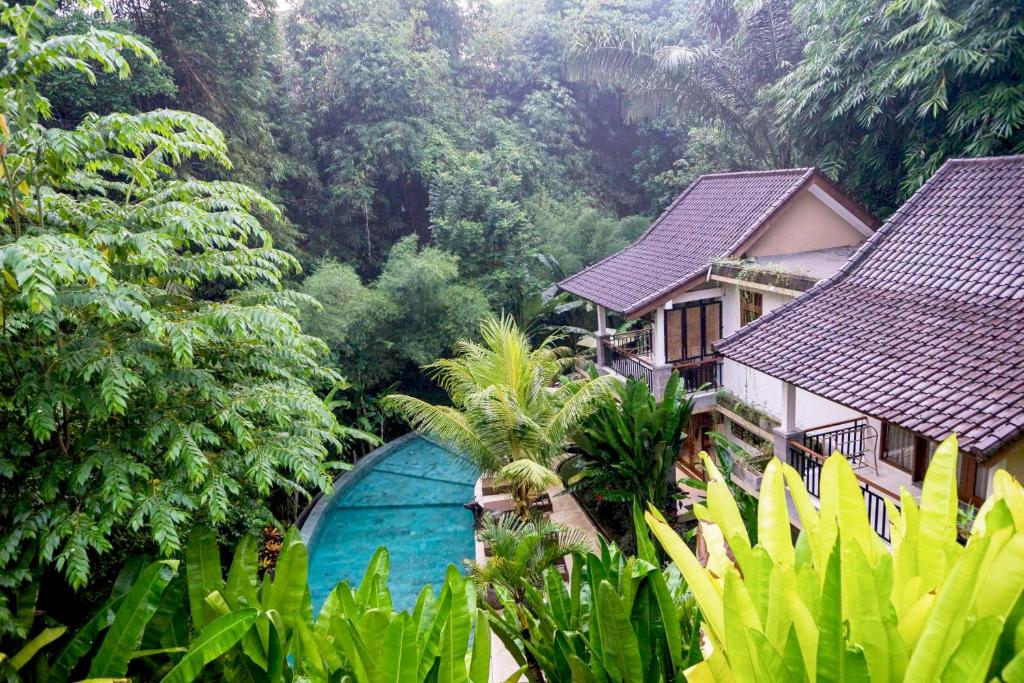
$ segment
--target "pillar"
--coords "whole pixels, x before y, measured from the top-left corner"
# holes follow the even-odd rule
[[[795,386],[788,382],[782,382],[782,416],[781,430],[787,433],[792,433],[796,431],[796,390]]]
[[[597,317],[597,331],[595,337],[596,346],[595,351],[595,359],[597,367],[605,367],[607,364],[604,342],[608,335],[607,328],[607,313],[604,306],[596,305]]]
[[[665,311],[663,307],[659,306],[655,312],[654,326],[652,332],[652,342],[653,364],[654,368],[659,368],[666,364],[665,332]]]

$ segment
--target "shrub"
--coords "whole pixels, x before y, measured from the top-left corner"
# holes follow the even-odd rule
[[[996,473],[994,493],[979,513],[965,548],[957,543],[956,438],[951,436],[938,447],[925,477],[920,507],[904,489],[900,509],[889,503],[893,542],[891,549],[873,531],[866,514],[863,495],[848,460],[837,454],[826,460],[821,475],[821,510],[815,509],[797,471],[775,459],[766,468],[759,499],[757,545],[751,545],[736,506],[720,473],[705,455],[710,478],[707,505],[696,508],[711,556],[704,567],[654,509],[647,514],[649,524],[686,579],[704,615],[705,660],[686,671],[690,681],[955,681],[1018,680],[1024,663],[1018,644],[1022,612],[1020,598],[1024,583],[1024,489],[1003,470]],[[793,546],[784,481],[804,529]]]

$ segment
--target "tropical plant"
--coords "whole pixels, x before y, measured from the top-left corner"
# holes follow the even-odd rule
[[[751,544],[757,544],[758,524],[758,499],[733,481],[732,475],[736,461],[749,456],[745,449],[719,432],[709,432],[708,435],[714,445],[714,460],[716,467],[732,496],[740,515],[741,521],[746,529]],[[686,487],[707,496],[710,482],[703,478],[688,477],[681,482]],[[695,536],[701,528],[695,527],[688,532],[687,537]]]
[[[622,89],[628,97],[627,115],[634,118],[655,118],[667,112],[697,131],[707,128],[724,130],[725,136],[742,142],[746,157],[756,166],[788,166],[792,157],[792,143],[774,130],[776,116],[771,102],[759,98],[760,90],[788,72],[799,58],[804,41],[793,25],[790,0],[770,0],[755,3],[702,1],[694,3],[685,26],[679,28],[686,38],[673,44],[646,26],[640,28],[598,27],[580,31],[569,50],[569,73],[575,78]]]
[[[531,348],[529,340],[510,317],[484,319],[480,329],[482,342],[459,341],[456,358],[439,360],[424,367],[448,394],[453,406],[433,405],[411,396],[393,395],[387,401],[403,413],[414,429],[441,441],[483,474],[494,474],[498,483],[508,484],[519,516],[529,522],[531,504],[540,493],[561,481],[551,467],[565,452],[571,432],[597,407],[599,398],[608,392],[615,380],[609,376],[572,381],[562,376],[575,362],[567,349],[555,346],[559,337],[551,336],[536,348]]]
[[[253,213],[276,214],[275,206],[247,187],[229,182],[195,180],[180,166],[191,160],[229,167],[223,136],[210,122],[189,113],[164,110],[139,114],[90,115],[71,129],[46,127],[49,104],[38,89],[40,77],[55,70],[75,69],[92,79],[95,69],[127,77],[126,51],[153,60],[153,51],[136,38],[104,30],[43,38],[54,16],[55,2],[40,0],[34,4],[0,5],[4,66],[0,74],[0,328],[0,479],[0,632],[12,624],[4,596],[49,566],[61,571],[75,589],[86,585],[94,560],[118,542],[137,548],[150,542],[166,555],[180,549],[182,532],[198,520],[218,525],[238,518],[237,498],[252,500],[254,513],[273,491],[330,488],[329,454],[338,452],[346,434],[314,387],[330,386],[339,376],[321,363],[327,350],[322,342],[303,333],[294,315],[303,296],[279,291],[282,279],[298,270],[296,259],[278,250]]]
[[[498,519],[486,514],[477,536],[491,554],[482,562],[467,562],[471,577],[483,596],[493,589],[496,598],[504,603],[504,612],[500,623],[521,642],[531,642],[530,620],[526,603],[528,592],[539,587],[550,572],[561,579],[554,564],[569,555],[589,552],[590,547],[583,533],[578,529],[557,524],[537,515],[530,521],[525,522],[515,516],[507,515]],[[525,667],[531,681],[544,681],[542,667],[532,650],[519,649],[516,660]]]
[[[793,71],[764,92],[765,99],[775,103],[780,134],[792,140],[803,154],[852,187],[873,208],[882,213],[895,209],[949,157],[993,155],[1024,152],[1024,110],[1019,105],[1024,92],[1024,4],[994,0],[955,0],[941,3],[924,0],[869,0],[865,2],[802,0],[794,3],[795,20],[808,42],[802,58]]]
[[[501,612],[489,607],[495,632],[518,662],[535,662],[532,680],[595,682],[648,683],[682,680],[683,669],[700,659],[700,614],[678,571],[671,567],[663,571],[639,507],[633,506],[638,538],[638,557],[628,557],[601,539],[599,552],[577,551],[573,556],[568,586],[556,569],[546,569],[541,581],[520,581],[516,587],[522,593],[518,599],[507,586],[496,591],[505,609]]]
[[[1024,488],[1005,471],[995,472],[993,493],[978,514],[966,546],[957,543],[957,440],[952,435],[937,448],[925,477],[919,505],[905,488],[899,506],[887,501],[892,537],[891,548],[874,532],[866,514],[863,494],[849,462],[838,453],[828,458],[822,467],[820,511],[812,502],[797,471],[773,459],[765,471],[759,498],[758,544],[751,545],[733,499],[710,459],[704,459],[711,476],[707,505],[694,508],[704,530],[710,557],[704,567],[653,508],[645,518],[687,581],[704,615],[705,660],[686,671],[689,681],[961,681],[1020,680],[1024,657],[1019,638],[1024,584]],[[787,500],[792,501],[803,529],[794,546]]]
[[[574,434],[573,439],[580,451],[578,472],[570,479],[570,485],[591,488],[607,500],[641,504],[651,504],[666,511],[675,483],[675,465],[693,411],[693,400],[685,394],[678,372],[673,371],[666,385],[662,401],[657,401],[644,380],[629,379],[625,384],[617,384],[613,395],[607,396]]]
[[[273,683],[295,680],[417,683],[427,680],[487,681],[490,659],[490,632],[486,614],[475,607],[475,587],[452,566],[438,595],[428,586],[424,587],[412,612],[395,612],[388,587],[389,558],[385,547],[377,550],[357,588],[342,582],[330,593],[314,621],[307,579],[307,552],[295,528],[287,531],[274,572],[260,578],[254,539],[247,535],[236,550],[227,578],[222,575],[219,550],[211,531],[199,528],[190,537],[184,564],[169,559],[148,565],[135,577],[117,581],[112,597],[75,635],[63,640],[61,649],[49,656],[47,646],[63,637],[64,627],[45,628],[8,661],[0,657],[0,673],[23,670],[34,658],[39,683],[62,682],[84,676],[109,679],[137,675],[164,683],[186,683],[202,678],[229,681],[262,681]]]

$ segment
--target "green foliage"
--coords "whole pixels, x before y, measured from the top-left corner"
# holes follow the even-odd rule
[[[537,232],[544,237],[542,251],[555,259],[566,274],[572,274],[631,244],[650,224],[649,218],[642,216],[631,216],[621,219],[593,208],[571,203],[561,203],[545,202],[532,209]]]
[[[780,80],[767,95],[777,103],[782,131],[832,173],[847,180],[872,207],[891,211],[916,189],[948,158],[1024,152],[1024,109],[1020,104],[1024,90],[1024,6],[992,0],[933,3],[916,0],[874,0],[862,3],[832,0],[796,3],[796,17],[809,42],[803,58],[790,75]]]
[[[288,530],[273,575],[258,576],[255,542],[247,535],[236,550],[226,579],[222,576],[217,545],[210,531],[197,529],[188,543],[184,576],[177,562],[163,561],[146,566],[125,594],[115,596],[77,634],[62,642],[62,650],[43,649],[63,634],[63,629],[46,629],[8,663],[0,655],[0,674],[21,668],[34,657],[50,665],[37,667],[39,683],[61,683],[74,673],[87,670],[90,678],[120,678],[143,675],[145,680],[179,683],[201,680],[285,682],[301,678],[316,682],[347,680],[368,683],[456,680],[485,683],[489,672],[490,634],[486,614],[477,609],[474,585],[451,566],[439,594],[424,586],[413,612],[394,612],[388,587],[389,558],[385,547],[377,550],[357,588],[342,582],[331,592],[314,620],[307,583],[307,552],[296,529]]]
[[[675,36],[643,24],[584,27],[568,50],[570,72],[575,78],[624,89],[629,99],[627,115],[637,118],[654,118],[669,112],[690,127],[703,128],[710,125],[744,146],[746,156],[757,165],[788,166],[792,157],[793,141],[775,133],[776,114],[771,102],[759,98],[761,89],[785,74],[799,57],[804,41],[793,25],[790,0],[771,0],[759,3],[719,2],[703,1],[694,3],[689,15],[676,27]],[[710,161],[722,168],[722,159],[711,157]],[[690,159],[697,150],[687,150]]]
[[[232,182],[195,180],[176,168],[190,159],[228,167],[224,137],[209,121],[189,113],[166,110],[137,114],[89,115],[70,130],[47,127],[49,104],[39,91],[39,77],[73,68],[92,81],[97,71],[128,76],[127,49],[141,59],[155,59],[152,49],[133,37],[100,30],[42,39],[51,25],[51,4],[42,0],[35,5],[0,6],[6,64],[0,76],[0,309],[0,425],[0,629],[10,627],[4,595],[45,567],[55,567],[76,589],[87,582],[95,556],[112,550],[114,539],[136,534],[167,555],[181,548],[181,531],[198,519],[217,524],[232,521],[239,497],[259,502],[273,491],[331,486],[324,462],[346,434],[313,387],[338,381],[336,373],[320,364],[327,350],[322,342],[303,333],[295,317],[300,296],[280,292],[281,279],[298,270],[296,259],[277,249],[253,212],[274,214],[278,209],[250,188]]]
[[[685,395],[677,372],[673,372],[660,402],[656,400],[644,381],[631,379],[617,385],[615,395],[606,397],[598,409],[586,419],[573,438],[581,452],[578,471],[569,484],[593,489],[606,499],[643,505],[650,504],[661,510],[667,509],[674,487],[674,467],[693,411],[693,399]]]
[[[546,572],[554,568],[556,561],[573,554],[585,554],[590,550],[585,538],[579,529],[563,526],[538,516],[526,521],[510,515],[498,518],[486,514],[477,535],[478,540],[490,549],[491,556],[481,563],[469,562],[472,578],[482,590],[490,587],[503,589],[511,596],[521,600],[525,594],[525,586],[539,586]]]
[[[684,668],[700,660],[700,615],[677,570],[662,569],[638,511],[639,557],[626,557],[615,547],[602,542],[598,553],[587,552],[574,554],[568,586],[555,569],[548,569],[536,585],[522,580],[516,587],[522,592],[521,605],[516,604],[513,592],[503,588],[498,591],[504,611],[491,611],[495,631],[519,663],[532,658],[542,676],[551,681],[580,681],[651,682],[682,681]]]
[[[164,62],[129,55],[127,59],[131,72],[131,79],[120,79],[116,74],[103,72],[95,74],[95,83],[91,83],[87,75],[74,71],[59,71],[50,73],[41,78],[40,89],[50,102],[53,124],[58,127],[71,128],[82,120],[87,113],[106,114],[117,112],[134,113],[152,108],[152,104],[175,95],[176,89],[171,70]],[[110,21],[102,14],[77,11],[56,18],[47,30],[53,36],[84,33],[91,29],[109,30],[128,35],[135,34],[130,23],[122,21]],[[151,46],[151,42],[137,35]]]
[[[451,353],[458,339],[470,336],[489,311],[486,299],[479,289],[461,282],[456,258],[434,247],[417,250],[416,238],[410,235],[393,246],[377,280],[365,286],[353,267],[329,261],[324,262],[302,283],[303,292],[315,298],[320,305],[306,308],[302,318],[309,332],[326,341],[340,367],[346,368],[347,376],[363,389],[378,389],[414,373],[414,368]]]
[[[965,547],[958,544],[956,477],[958,456],[956,438],[951,436],[940,445],[928,466],[919,505],[904,488],[900,508],[886,501],[893,536],[891,549],[873,530],[865,510],[863,493],[848,460],[836,453],[822,467],[820,511],[812,502],[798,472],[774,459],[766,470],[759,497],[758,542],[752,545],[732,499],[718,471],[711,469],[708,505],[694,508],[704,531],[709,556],[704,566],[653,509],[646,518],[686,580],[704,616],[707,660],[686,671],[689,681],[835,680],[854,681],[1019,680],[1021,595],[1024,590],[1024,530],[1024,490],[1006,471],[997,471],[992,494],[979,513]],[[789,499],[799,515],[803,530],[794,547],[789,515]]]
[[[565,348],[555,346],[559,338],[551,337],[535,349],[510,317],[484,320],[480,330],[482,342],[460,341],[457,357],[437,361],[425,367],[450,397],[452,406],[434,405],[411,396],[395,395],[388,397],[388,402],[403,414],[413,428],[443,442],[455,453],[467,459],[482,474],[497,474],[497,480],[509,483],[520,518],[528,519],[530,504],[538,494],[559,481],[552,468],[557,458],[564,454],[571,432],[597,407],[599,398],[607,392],[615,381],[611,376],[573,381],[562,376],[574,365],[574,359]]]

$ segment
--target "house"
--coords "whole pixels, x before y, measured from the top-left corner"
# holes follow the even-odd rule
[[[1024,474],[1024,156],[947,161],[839,270],[804,294],[772,310],[749,314],[749,322],[714,347],[741,371],[782,383],[777,403],[781,425],[773,431],[774,453],[800,470],[811,493],[816,496],[822,455],[838,451],[849,457],[861,482],[875,530],[888,539],[885,500],[897,500],[901,485],[916,493],[936,444],[952,432],[958,435],[961,451],[958,477],[960,501],[978,506],[991,491],[993,469],[1004,468],[1020,479]],[[823,414],[846,411],[848,420],[822,420]]]
[[[705,175],[695,180],[633,244],[559,283],[559,287],[597,305],[597,365],[603,372],[644,379],[659,397],[672,370],[678,370],[689,390],[698,390],[690,447],[684,458],[696,469],[696,451],[708,445],[697,438],[716,426],[753,451],[772,447],[771,421],[780,419],[781,382],[723,360],[713,345],[748,321],[781,306],[835,272],[876,229],[878,221],[815,168]],[[821,402],[824,416],[844,420],[850,411],[842,407],[830,414],[831,403]],[[728,396],[727,406],[717,404],[720,396]]]

